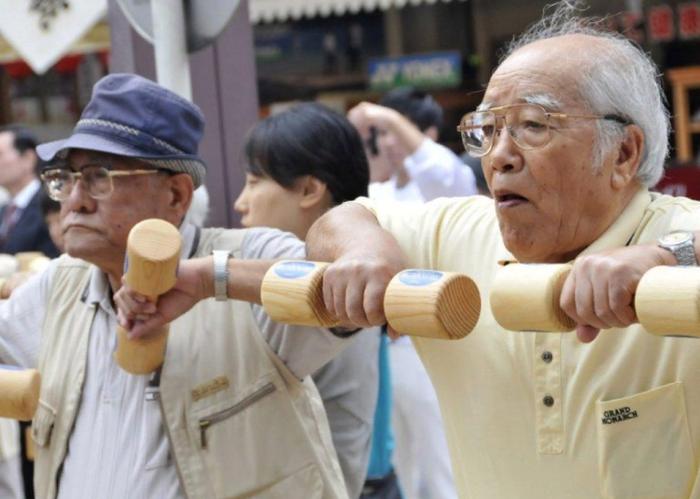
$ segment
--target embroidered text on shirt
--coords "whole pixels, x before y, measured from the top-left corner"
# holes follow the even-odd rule
[[[612,424],[621,422],[638,417],[638,414],[636,410],[633,410],[629,407],[621,407],[621,408],[610,410],[604,411],[602,421],[603,424]]]

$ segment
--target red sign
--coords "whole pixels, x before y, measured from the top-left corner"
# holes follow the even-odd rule
[[[674,37],[674,25],[673,12],[670,6],[662,5],[660,6],[656,6],[649,9],[647,18],[648,22],[649,36],[652,41],[671,41]]]
[[[676,167],[667,169],[663,178],[654,189],[665,194],[688,197],[696,200],[700,200],[700,167]]]
[[[679,35],[681,39],[690,39],[700,37],[700,2],[690,2],[682,4],[678,7],[679,29]]]

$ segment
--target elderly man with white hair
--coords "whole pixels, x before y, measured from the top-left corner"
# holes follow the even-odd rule
[[[478,325],[469,336],[455,343],[413,339],[438,393],[460,497],[491,498],[700,497],[696,456],[700,453],[700,343],[694,338],[659,337],[649,334],[638,324],[633,306],[635,289],[643,273],[657,265],[697,265],[700,202],[648,192],[662,175],[667,148],[668,120],[654,63],[626,39],[579,18],[572,2],[559,2],[551,13],[515,42],[490,79],[480,107],[463,118],[459,128],[468,151],[481,159],[493,200],[481,197],[438,200],[416,209],[364,200],[340,206],[319,220],[307,237],[307,257],[334,262],[323,276],[326,307],[341,320],[364,326],[385,322],[381,298],[390,278],[405,266],[464,272],[476,280],[484,303]],[[560,301],[565,311],[577,324],[577,334],[510,332],[499,326],[489,310],[488,297],[501,263],[511,260],[528,263],[574,262]],[[635,418],[605,418],[606,414],[629,408]],[[357,240],[373,241],[371,245],[354,245]]]

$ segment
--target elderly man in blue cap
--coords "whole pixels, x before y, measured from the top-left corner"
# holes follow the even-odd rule
[[[60,202],[67,255],[53,261],[47,269],[20,288],[0,308],[0,361],[27,367],[38,366],[44,380],[32,432],[36,446],[35,487],[37,498],[182,498],[243,497],[342,498],[347,496],[318,393],[307,377],[347,344],[347,339],[323,329],[289,327],[276,324],[238,298],[256,299],[261,278],[273,259],[282,256],[303,256],[303,246],[289,234],[267,229],[236,230],[200,229],[182,222],[192,199],[192,190],[203,182],[206,168],[196,151],[203,132],[203,117],[197,107],[160,86],[136,75],[114,74],[101,79],[70,138],[40,146],[37,153],[50,164],[41,176],[50,196]],[[154,375],[132,375],[120,370],[114,359],[116,316],[113,295],[121,286],[127,235],[136,222],[157,217],[180,227],[183,240],[183,258],[196,257],[180,270],[195,276],[198,305],[171,324],[165,363]]]

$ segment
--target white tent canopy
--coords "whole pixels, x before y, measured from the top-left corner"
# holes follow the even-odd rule
[[[257,23],[279,21],[285,21],[291,19],[309,18],[319,16],[341,15],[348,13],[356,13],[362,10],[369,11],[376,9],[381,9],[385,10],[394,7],[401,7],[412,5],[446,3],[453,0],[250,0],[249,6],[251,23]]]

